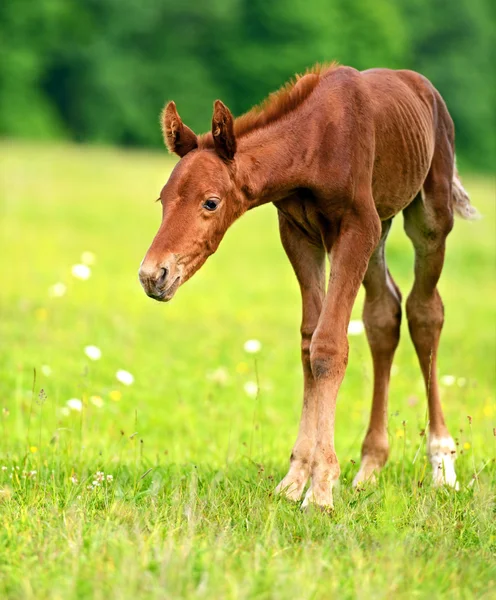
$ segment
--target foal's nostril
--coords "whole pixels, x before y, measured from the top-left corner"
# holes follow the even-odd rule
[[[162,286],[165,282],[167,278],[168,273],[168,269],[166,268],[161,268],[161,271],[159,275],[157,280],[157,284],[158,286]]]

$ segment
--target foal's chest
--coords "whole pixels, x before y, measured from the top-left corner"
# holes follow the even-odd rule
[[[317,208],[316,204],[312,199],[308,199],[297,196],[292,196],[283,200],[274,203],[280,213],[295,227],[302,233],[316,243],[320,244],[325,234],[325,225],[323,217]]]

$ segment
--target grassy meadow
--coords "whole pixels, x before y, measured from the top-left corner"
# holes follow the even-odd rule
[[[231,228],[217,253],[167,306],[146,298],[137,279],[138,266],[160,223],[160,204],[153,204],[174,163],[168,155],[71,146],[33,145],[3,141],[0,152],[0,597],[9,599],[136,598],[288,599],[367,598],[491,598],[496,596],[496,411],[495,230],[496,188],[494,180],[465,174],[464,183],[485,219],[471,224],[458,220],[449,239],[446,262],[440,288],[447,312],[439,359],[445,417],[459,448],[457,468],[461,491],[432,489],[425,449],[426,407],[421,376],[405,322],[394,365],[389,408],[391,457],[376,486],[354,492],[349,485],[356,472],[370,407],[372,367],[364,334],[351,336],[349,367],[338,400],[336,444],[343,471],[333,514],[302,513],[298,506],[272,495],[273,488],[285,473],[300,414],[302,381],[299,357],[300,300],[298,286],[279,242],[275,209],[267,205],[247,214]],[[399,218],[395,221],[388,248],[389,266],[405,297],[411,285],[413,255]],[[245,352],[244,343],[254,338],[263,344],[257,355]],[[97,346],[102,356],[94,361],[85,354],[86,346]],[[362,294],[352,316],[360,320]]]

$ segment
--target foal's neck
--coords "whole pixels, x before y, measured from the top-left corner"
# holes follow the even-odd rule
[[[287,196],[296,188],[302,186],[304,167],[304,159],[300,136],[283,122],[253,132],[238,141],[237,160],[238,164],[237,177],[240,189],[246,197],[250,208],[270,202],[275,202]]]

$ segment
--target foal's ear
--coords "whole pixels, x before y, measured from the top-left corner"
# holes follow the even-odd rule
[[[165,144],[171,153],[175,153],[181,157],[185,156],[189,152],[198,146],[197,136],[190,128],[184,125],[176,109],[175,103],[171,100],[165,107],[162,112],[160,120]]]
[[[215,149],[218,155],[225,160],[233,160],[236,150],[236,139],[234,133],[234,122],[233,117],[230,111],[220,100],[216,100],[214,104],[214,109],[212,121],[212,132]]]

